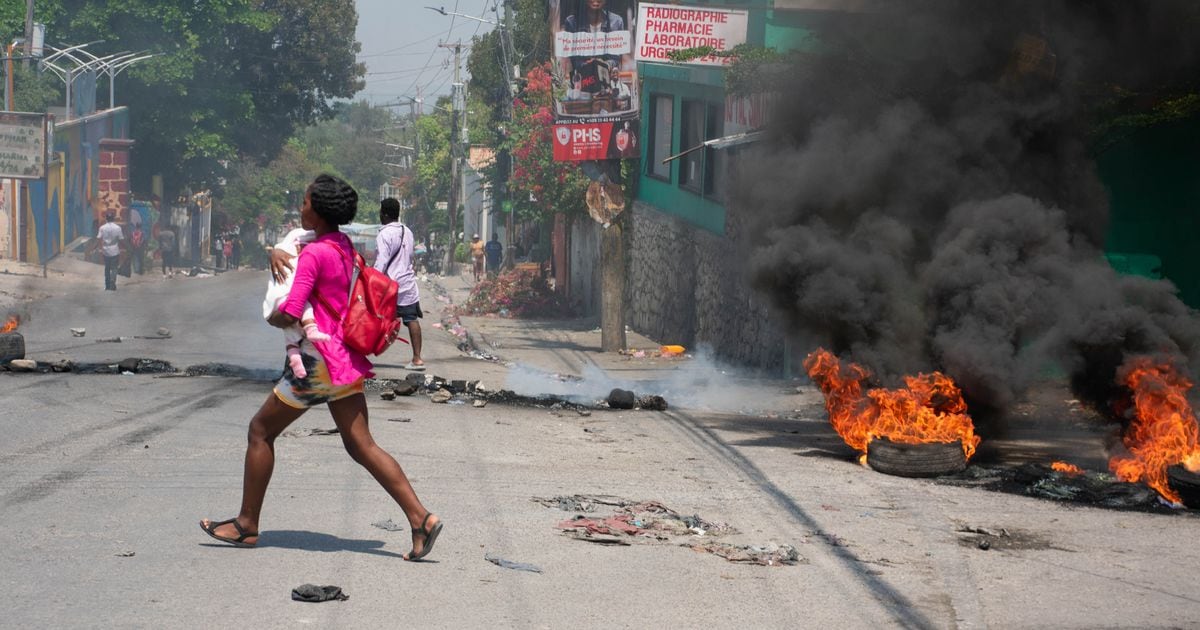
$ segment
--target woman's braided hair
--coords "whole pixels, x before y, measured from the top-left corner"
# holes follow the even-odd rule
[[[308,190],[313,211],[328,222],[338,226],[350,223],[356,215],[358,196],[355,190],[345,181],[337,177],[326,174],[321,174],[309,185]]]

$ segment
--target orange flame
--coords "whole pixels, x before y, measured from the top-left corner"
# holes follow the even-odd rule
[[[1192,386],[1191,382],[1169,365],[1160,365],[1145,357],[1139,357],[1133,360],[1132,368],[1125,378],[1125,383],[1133,391],[1134,418],[1125,430],[1121,440],[1132,456],[1116,455],[1110,458],[1109,468],[1121,480],[1131,482],[1144,481],[1167,500],[1179,504],[1182,498],[1169,487],[1167,479],[1167,468],[1181,464],[1193,472],[1200,472],[1200,452],[1197,419],[1185,395]]]
[[[950,378],[938,372],[905,377],[907,388],[891,390],[880,388],[864,391],[864,383],[871,374],[865,367],[852,363],[843,363],[827,350],[818,349],[806,358],[804,365],[809,375],[825,395],[825,406],[835,431],[854,449],[866,453],[868,445],[873,438],[885,438],[894,442],[911,444],[961,441],[966,458],[971,459],[980,440],[974,433],[973,423],[966,409],[960,390]]]
[[[15,331],[18,327],[20,323],[20,318],[16,315],[10,314],[2,327],[0,327],[0,333],[7,333]]]
[[[1066,462],[1056,461],[1051,464],[1052,470],[1070,475],[1080,475],[1084,473],[1082,469],[1075,465]]]

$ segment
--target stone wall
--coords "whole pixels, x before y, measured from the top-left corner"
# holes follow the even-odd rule
[[[786,347],[785,338],[772,321],[766,301],[754,295],[744,276],[745,252],[739,251],[732,240],[692,226],[638,201],[634,204],[631,217],[625,217],[629,275],[627,285],[628,323],[634,330],[664,344],[681,344],[692,349],[702,344],[711,346],[719,359],[733,364],[776,370],[784,368]]]

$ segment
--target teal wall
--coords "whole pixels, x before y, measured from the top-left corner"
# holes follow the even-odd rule
[[[1200,116],[1189,120],[1162,125],[1140,131],[1115,144],[1098,157],[1099,175],[1109,191],[1112,209],[1106,249],[1118,270],[1137,273],[1138,269],[1122,269],[1118,255],[1158,256],[1162,263],[1160,272],[1180,289],[1180,298],[1192,308],[1200,308],[1200,261],[1197,244],[1200,233]]]
[[[672,155],[689,147],[681,147],[679,122],[682,118],[682,103],[684,99],[701,99],[716,103],[724,102],[723,70],[704,67],[642,63],[639,68],[643,79],[641,111],[642,115],[641,136],[643,140],[642,172],[639,179],[637,199],[667,214],[679,217],[693,224],[718,234],[724,233],[726,216],[725,208],[720,204],[679,186],[680,160],[671,161],[670,182],[646,175],[651,165],[644,157],[653,140],[650,136],[651,97],[658,95],[673,95]]]

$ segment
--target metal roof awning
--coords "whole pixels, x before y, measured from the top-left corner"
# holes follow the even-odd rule
[[[706,148],[723,149],[757,141],[764,137],[766,132],[762,130],[744,132],[709,140],[679,153],[668,157],[661,160],[664,164],[698,150]]]

